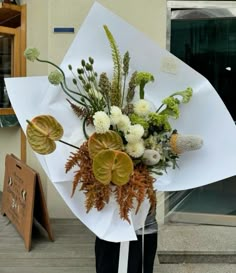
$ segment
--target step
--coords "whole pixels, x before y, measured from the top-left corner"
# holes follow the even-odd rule
[[[180,224],[166,224],[159,227],[159,232],[158,255],[160,263],[236,263],[236,242],[233,235],[236,231],[236,227],[202,225]]]
[[[162,264],[155,268],[154,273],[235,273],[236,271],[236,265],[234,264],[174,264],[176,265],[170,264],[166,264],[164,265]]]
[[[236,273],[236,265],[232,264],[187,264],[167,265],[160,264],[154,268],[153,273]],[[77,267],[43,267],[45,266],[34,268],[36,267],[27,266],[23,267],[20,267],[20,272],[29,273],[62,273],[66,272],[71,273],[95,273],[95,266],[90,266],[81,268]],[[0,271],[2,273],[12,273],[16,272],[17,268],[12,266],[6,267],[1,266]]]

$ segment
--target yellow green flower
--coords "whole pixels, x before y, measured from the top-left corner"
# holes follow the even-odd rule
[[[129,116],[132,124],[138,124],[143,125],[141,126],[145,129],[148,129],[149,125],[147,121],[144,117],[140,117],[140,116],[134,113]]]
[[[136,80],[136,85],[139,85],[140,89],[139,96],[140,94],[140,99],[144,99],[144,88],[147,83],[151,81],[153,82],[154,81],[154,77],[151,73],[147,72],[138,72],[136,76],[135,82]]]
[[[166,115],[155,113],[150,113],[148,116],[148,121],[150,125],[150,126],[154,126],[158,128],[159,130],[167,132],[171,131],[172,128],[171,127],[169,122],[168,121],[168,115]]]
[[[190,100],[192,96],[193,92],[192,88],[188,87],[186,90],[182,91],[174,92],[176,93],[172,94],[172,96],[176,96],[177,95],[182,96],[182,103],[188,103]]]
[[[33,62],[34,61],[39,57],[40,53],[37,48],[27,48],[24,52],[24,57],[25,55],[26,59]]]
[[[161,102],[166,105],[166,109],[164,109],[161,113],[161,114],[165,114],[169,116],[171,116],[175,118],[178,118],[179,116],[180,111],[179,110],[179,105],[180,101],[176,98],[172,97],[168,97],[166,98]]]
[[[63,76],[61,72],[57,70],[55,70],[51,72],[48,77],[49,82],[54,85],[59,85],[63,80]]]

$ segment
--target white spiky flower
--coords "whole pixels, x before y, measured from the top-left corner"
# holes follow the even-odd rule
[[[111,124],[113,125],[117,125],[120,121],[122,116],[122,112],[120,108],[116,106],[111,106],[110,113]]]
[[[147,100],[143,99],[142,99],[138,100],[138,101],[134,103],[134,113],[135,113],[140,116],[146,116],[149,112],[150,114],[151,109],[151,105],[150,104]]]
[[[125,139],[130,143],[134,143],[140,141],[140,140],[142,137],[144,133],[144,127],[139,124],[134,124],[136,125],[131,125],[128,130],[126,134],[125,135]]]
[[[93,122],[95,127],[95,131],[100,134],[105,133],[109,130],[110,126],[110,119],[108,115],[105,112],[101,111],[97,111],[93,116]]]
[[[117,124],[118,131],[119,130],[123,132],[126,133],[129,128],[131,124],[129,117],[126,115],[122,114],[118,123]]]
[[[131,157],[138,158],[142,156],[145,150],[144,144],[142,140],[141,141],[133,143],[128,143],[126,146],[126,151]]]

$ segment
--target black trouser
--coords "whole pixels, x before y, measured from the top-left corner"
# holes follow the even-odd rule
[[[95,245],[96,265],[96,273],[118,273],[120,243],[115,243],[102,240],[96,237]],[[157,246],[157,233],[152,234],[148,234],[144,236],[144,273],[153,273],[153,267],[156,254]],[[138,235],[138,241],[131,241],[129,247],[128,272],[129,273],[142,273],[142,236]]]

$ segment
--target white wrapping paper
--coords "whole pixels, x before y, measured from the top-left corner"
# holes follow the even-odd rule
[[[80,64],[80,60],[92,56],[95,61],[94,68],[99,73],[105,71],[112,74],[113,66],[110,47],[103,29],[103,24],[107,25],[114,36],[122,55],[128,50],[131,57],[130,67],[132,71],[147,71],[153,74],[156,81],[147,85],[145,97],[158,107],[162,99],[176,91],[184,90],[188,87],[193,87],[193,99],[187,104],[181,106],[181,115],[179,119],[171,123],[181,134],[193,134],[201,136],[204,140],[204,145],[202,149],[182,155],[179,164],[179,168],[157,179],[156,186],[159,191],[178,191],[206,185],[236,174],[236,130],[235,125],[224,104],[212,86],[205,78],[178,59],[149,39],[143,34],[114,14],[95,2],[62,62],[61,67],[65,72],[67,77],[72,77],[67,67],[69,63],[76,69]],[[135,229],[141,227],[148,211],[149,207],[148,203],[144,203],[138,215],[131,215],[131,225],[120,219],[117,205],[113,199],[100,213],[95,209],[86,214],[84,203],[84,194],[77,190],[73,198],[71,196],[73,172],[65,174],[64,166],[69,154],[73,149],[58,142],[56,151],[52,154],[46,156],[36,155],[51,181],[72,211],[89,229],[102,239],[117,242],[135,240]],[[60,88],[48,84],[47,76],[41,77],[9,78],[5,80],[10,100],[24,132],[27,125],[26,120],[40,114],[51,114],[63,125],[65,133],[62,139],[75,145],[80,145],[83,141],[82,123],[73,113]]]

